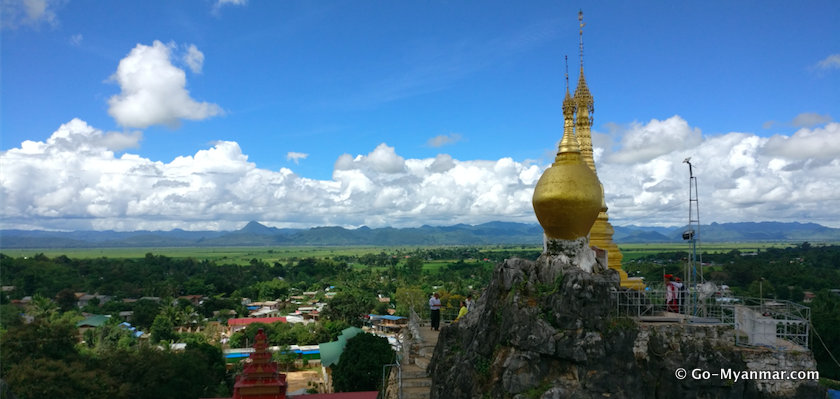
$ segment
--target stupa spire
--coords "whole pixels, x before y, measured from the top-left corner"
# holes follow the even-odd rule
[[[579,10],[578,18],[579,20],[579,51],[580,69],[582,74],[584,64],[583,59],[584,52],[583,51],[583,27],[586,25],[583,22],[583,15],[582,10]]]
[[[574,116],[576,105],[572,98],[570,94],[569,76],[568,69],[568,56],[565,56],[565,97],[563,101],[563,111],[564,117],[568,115],[572,117]]]
[[[578,15],[579,27],[580,72],[579,78],[574,95],[574,100],[576,104],[576,120],[575,127],[576,133],[580,146],[581,153],[585,163],[595,172],[595,169],[591,136],[591,129],[593,122],[592,115],[594,112],[594,99],[586,83],[584,74],[583,51],[583,28],[585,24],[583,21],[583,13],[581,9]]]
[[[570,97],[569,83],[568,62],[568,55],[564,55],[565,63],[565,80],[566,98]]]
[[[562,104],[562,107],[564,119],[564,134],[558,149],[557,157],[560,157],[561,152],[567,152],[571,151],[580,153],[580,149],[578,141],[574,133],[575,126],[574,117],[576,109],[576,105],[570,94],[568,70],[568,56],[566,56],[565,59],[566,74],[565,72],[566,90],[565,97]]]
[[[579,28],[580,74],[574,96],[574,101],[576,105],[575,133],[579,143],[581,156],[585,164],[597,175],[594,161],[591,129],[593,125],[594,99],[587,85],[584,72],[583,33],[584,24],[582,10],[578,12]],[[590,231],[590,244],[607,251],[608,267],[618,271],[621,279],[621,285],[626,288],[643,289],[645,285],[637,278],[629,278],[621,266],[623,256],[620,250],[613,240],[614,229],[609,222],[603,187],[601,183],[600,188],[602,201],[600,211]]]

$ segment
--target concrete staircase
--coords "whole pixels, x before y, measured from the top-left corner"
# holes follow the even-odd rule
[[[431,380],[427,375],[425,370],[414,364],[403,366],[402,375],[402,399],[426,399],[430,397]]]
[[[426,370],[433,356],[434,350],[437,343],[439,332],[431,330],[430,328],[420,327],[420,333],[421,339],[415,343],[415,347],[411,349],[414,353],[413,359],[415,364]]]
[[[428,366],[431,361],[437,341],[439,332],[433,331],[428,326],[421,326],[417,328],[415,333],[419,331],[419,337],[414,337],[409,354],[408,362],[403,366],[402,377],[402,399],[428,399],[430,396],[431,378],[428,377],[427,370]]]

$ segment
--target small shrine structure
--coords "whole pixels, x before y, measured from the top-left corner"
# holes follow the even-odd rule
[[[271,354],[268,350],[267,337],[263,329],[259,329],[255,337],[254,352],[250,354],[249,359],[240,375],[237,375],[232,399],[285,399],[287,387],[285,374],[279,373],[277,363],[271,360]]]

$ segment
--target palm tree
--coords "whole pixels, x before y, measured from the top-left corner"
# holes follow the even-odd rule
[[[58,305],[49,298],[36,294],[32,297],[32,301],[29,306],[29,311],[30,315],[37,319],[51,319],[56,313],[58,309]]]

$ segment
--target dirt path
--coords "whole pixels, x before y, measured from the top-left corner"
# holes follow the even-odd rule
[[[302,389],[310,388],[309,382],[311,381],[321,385],[323,382],[320,372],[311,370],[305,371],[285,372],[288,385],[287,392],[293,392]]]

